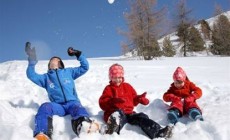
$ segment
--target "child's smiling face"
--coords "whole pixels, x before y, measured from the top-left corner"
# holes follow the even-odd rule
[[[122,83],[123,79],[123,77],[113,77],[111,80],[114,84],[118,86]]]
[[[179,80],[174,80],[174,84],[176,88],[177,87],[179,89],[183,87],[184,86],[184,82]]]

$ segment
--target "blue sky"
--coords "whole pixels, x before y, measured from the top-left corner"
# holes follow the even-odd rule
[[[121,55],[121,42],[125,39],[122,35],[118,34],[117,29],[119,28],[126,30],[127,26],[123,14],[129,11],[128,0],[116,0],[111,4],[106,0],[0,0],[0,62],[15,60],[26,60],[27,58],[24,49],[25,42],[29,41],[36,47],[38,59],[41,60],[46,60],[53,56],[58,56],[64,59],[72,59],[67,55],[66,51],[69,46],[71,46],[82,51],[87,57],[100,57],[117,56]],[[197,19],[206,19],[212,17],[214,12],[214,5],[219,4],[224,11],[230,10],[230,0],[187,0],[187,7],[193,10],[192,16]],[[178,0],[158,0],[158,7],[167,6],[170,15],[172,13]]]

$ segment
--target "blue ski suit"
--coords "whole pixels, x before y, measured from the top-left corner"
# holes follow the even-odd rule
[[[35,123],[34,136],[41,132],[48,135],[51,135],[52,133],[53,128],[52,123],[52,117],[53,115],[64,116],[70,114],[73,120],[77,119],[82,116],[90,117],[89,116],[89,115],[84,107],[82,106],[77,94],[75,86],[74,80],[86,73],[88,71],[89,67],[88,61],[86,59],[82,54],[78,59],[80,61],[80,65],[79,67],[67,68],[51,70],[44,74],[37,74],[35,71],[35,66],[37,62],[35,61],[29,61],[29,64],[26,73],[27,73],[27,77],[33,82],[41,87],[45,88],[48,94],[48,96],[51,102],[47,102],[42,104],[39,108],[37,113],[35,117]]]

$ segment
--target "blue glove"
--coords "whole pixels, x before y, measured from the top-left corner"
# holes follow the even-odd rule
[[[26,54],[28,55],[28,59],[29,61],[33,61],[37,62],[37,60],[35,48],[31,48],[31,43],[30,42],[26,42],[25,49]]]

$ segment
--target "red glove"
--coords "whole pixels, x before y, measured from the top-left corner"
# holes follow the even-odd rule
[[[149,103],[149,101],[146,97],[147,92],[145,92],[141,95],[138,95],[138,102],[144,105],[148,105]]]
[[[179,96],[180,97],[185,98],[189,96],[190,96],[190,90],[186,89],[177,89],[179,90],[175,90],[175,95]]]
[[[112,104],[123,103],[126,101],[125,99],[121,98],[112,98],[111,101]]]
[[[170,99],[172,103],[173,102],[176,102],[181,101],[181,97],[175,96],[176,95],[171,95]]]
[[[190,102],[190,103],[195,101],[197,99],[192,95],[189,96],[184,99],[186,102]]]

